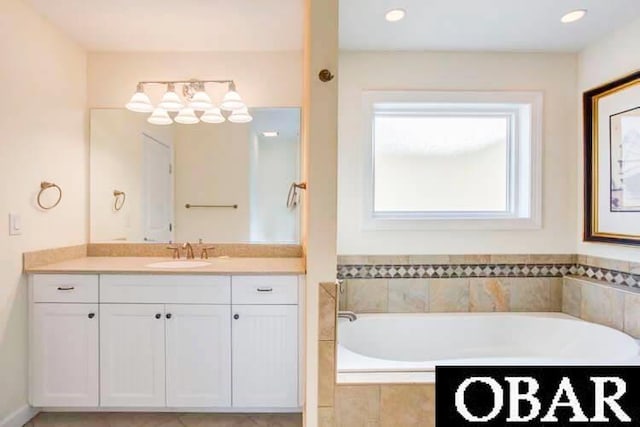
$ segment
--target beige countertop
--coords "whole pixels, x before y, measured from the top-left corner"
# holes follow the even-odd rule
[[[83,257],[69,260],[25,269],[27,273],[117,273],[160,274],[236,274],[240,275],[263,274],[305,274],[306,270],[304,258],[212,258],[205,260],[197,259],[193,261],[203,261],[211,263],[205,267],[173,268],[153,268],[146,265],[158,262],[175,261],[170,258],[146,257]]]

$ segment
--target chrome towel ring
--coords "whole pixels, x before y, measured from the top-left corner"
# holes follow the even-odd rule
[[[40,208],[45,210],[49,210],[57,206],[60,202],[62,198],[63,193],[61,189],[57,184],[49,182],[43,181],[40,185],[40,190],[37,197],[37,203]],[[58,197],[56,201],[52,205],[48,206],[43,205],[41,199],[42,196],[45,191],[51,188],[55,188],[58,192]]]
[[[113,192],[114,198],[115,198],[113,207],[116,212],[121,210],[123,207],[126,201],[126,194],[124,191],[114,190]]]

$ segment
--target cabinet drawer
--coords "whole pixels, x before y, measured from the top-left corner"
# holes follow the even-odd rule
[[[298,304],[298,280],[297,276],[232,276],[232,304]]]
[[[99,279],[97,275],[71,275],[43,274],[32,276],[32,288],[33,302],[40,303],[44,302],[83,303],[97,303],[99,296]]]
[[[149,303],[164,304],[168,303],[179,304],[229,304],[231,300],[230,289],[230,276],[180,275],[100,275],[100,303]]]

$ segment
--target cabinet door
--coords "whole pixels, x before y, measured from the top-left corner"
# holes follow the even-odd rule
[[[57,406],[90,407],[98,406],[99,373],[98,366],[99,333],[98,328],[98,304],[81,304],[43,303],[32,305],[31,342],[31,405],[38,407],[53,407]]]
[[[298,406],[298,323],[297,306],[289,305],[233,305],[232,310],[233,317],[232,328],[233,406],[237,408],[258,408],[281,407],[293,408]]]
[[[231,336],[230,305],[166,305],[166,355],[167,407],[231,407]]]
[[[100,346],[101,386],[101,406],[122,407],[138,406],[149,407],[160,407],[165,405],[165,326],[164,305],[156,304],[102,304],[100,324],[101,331]]]

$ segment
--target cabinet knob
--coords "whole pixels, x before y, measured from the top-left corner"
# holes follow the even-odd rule
[[[89,319],[93,319],[95,317],[95,313],[89,313],[88,316]]]
[[[171,313],[167,313],[166,316],[167,319],[171,319],[172,318],[172,314]]]
[[[234,314],[233,318],[236,320],[238,320],[240,318],[239,314]]]
[[[159,319],[163,316],[159,313],[157,313],[155,316],[156,319]]]

